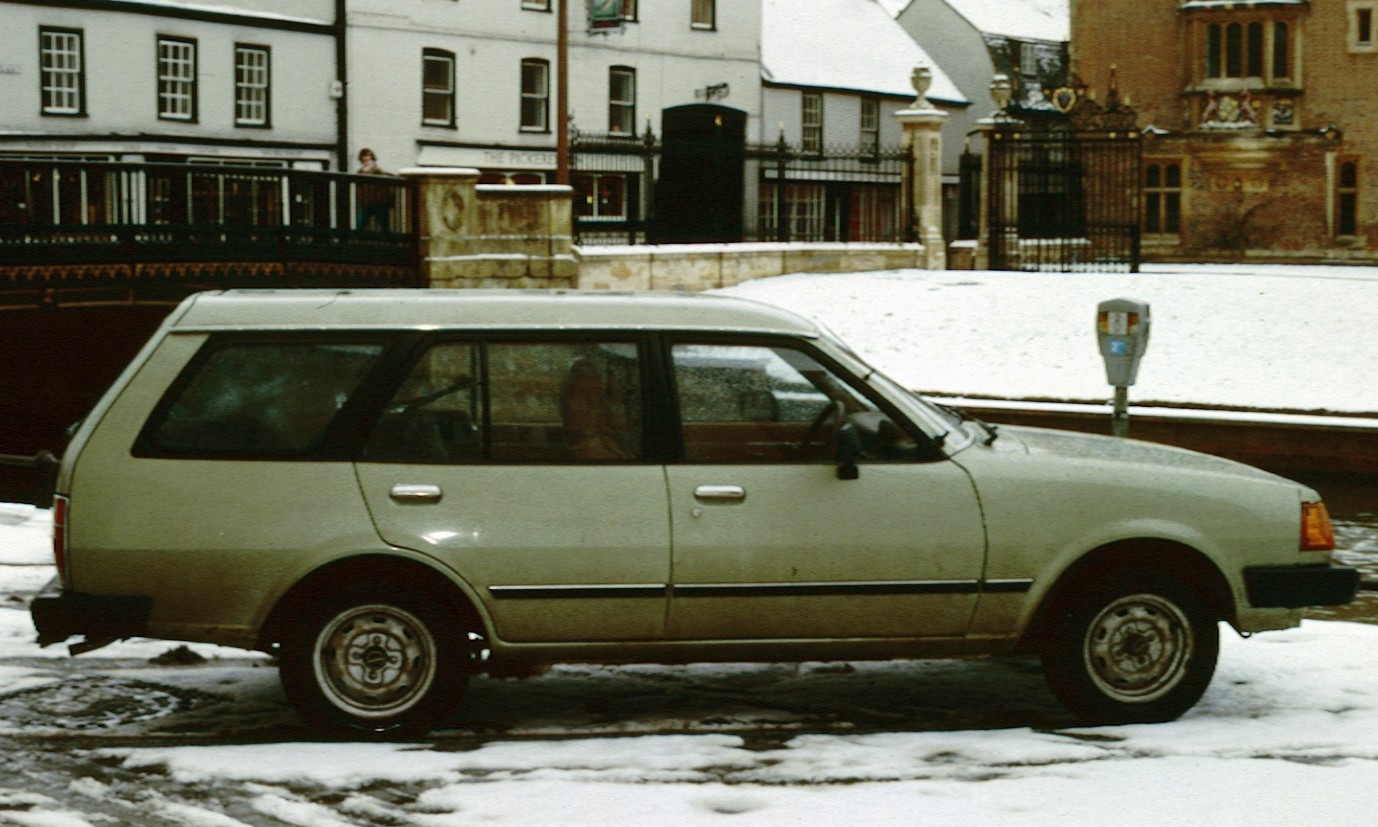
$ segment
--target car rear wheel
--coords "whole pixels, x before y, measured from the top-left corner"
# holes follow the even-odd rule
[[[1097,724],[1169,721],[1181,716],[1199,700],[1213,676],[1219,649],[1218,623],[1192,591],[1163,575],[1149,571],[1127,571],[1100,580],[1092,588],[1083,582],[1052,613],[1042,652],[1045,675],[1051,689],[1060,702],[1085,722]]]
[[[467,635],[452,611],[445,610],[439,598],[373,587],[353,589],[313,601],[284,643],[281,659],[281,674],[285,692],[300,716],[310,725],[332,735],[397,737],[423,734],[438,725],[456,707],[466,688],[472,659]]]

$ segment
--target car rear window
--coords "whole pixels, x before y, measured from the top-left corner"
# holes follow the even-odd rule
[[[209,343],[174,385],[154,413],[138,443],[143,451],[158,454],[224,455],[293,455],[308,452],[321,442],[333,420],[384,351],[382,342],[301,341],[257,342],[243,341],[220,344]]]

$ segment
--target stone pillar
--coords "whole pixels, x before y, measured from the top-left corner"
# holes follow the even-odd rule
[[[931,72],[926,66],[918,66],[910,77],[917,95],[911,107],[893,114],[904,130],[904,143],[910,154],[911,162],[905,187],[911,218],[911,234],[924,248],[924,264],[929,269],[946,269],[946,247],[942,231],[942,173],[941,128],[948,115],[932,106],[924,96],[931,82]]]
[[[401,171],[412,183],[415,194],[418,261],[423,285],[439,288],[572,288],[578,285],[578,264],[572,251],[572,190],[569,186],[550,185],[478,186],[479,171],[465,168],[415,168]]]
[[[414,191],[415,218],[418,237],[418,264],[424,285],[434,287],[462,286],[472,272],[472,263],[477,252],[475,241],[478,234],[479,209],[476,188],[480,173],[477,169],[457,168],[410,168],[400,172],[409,180]]]
[[[993,77],[989,92],[997,108],[989,117],[978,120],[976,125],[982,136],[982,162],[979,193],[979,217],[977,243],[973,258],[973,269],[978,270],[988,270],[990,265],[990,252],[991,230],[990,221],[992,193],[995,187],[1002,187],[1002,194],[1007,195],[1002,200],[1006,212],[1017,209],[1017,179],[1007,178],[1005,170],[1000,172],[1002,180],[995,180],[991,151],[993,135],[997,128],[1006,129],[1022,126],[1022,122],[1007,115],[1007,108],[1012,98],[1013,86],[1008,76],[998,73]],[[1003,217],[1008,225],[1015,220],[1018,215],[1007,215]],[[1017,245],[1017,238],[1006,238],[1003,242]]]

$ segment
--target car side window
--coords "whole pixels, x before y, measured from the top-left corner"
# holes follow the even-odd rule
[[[444,343],[427,350],[417,362],[382,411],[363,449],[363,457],[369,460],[414,463],[471,462],[482,459],[482,446],[478,429],[482,402],[480,390],[480,347],[471,343]]]
[[[350,343],[323,341],[213,343],[188,368],[190,374],[180,379],[159,406],[140,439],[141,449],[155,454],[291,456],[306,453],[320,443],[331,423],[384,350],[382,343]]]
[[[837,427],[858,414],[879,414],[875,406],[829,369],[804,351],[786,347],[746,345],[677,344],[672,352],[685,461],[693,462],[831,462],[835,457]]]
[[[487,343],[455,342],[438,344],[423,355],[383,411],[364,449],[364,459],[388,462],[437,463],[455,462],[548,463],[636,461],[644,457],[640,358],[635,342],[590,341],[565,342],[500,340]]]

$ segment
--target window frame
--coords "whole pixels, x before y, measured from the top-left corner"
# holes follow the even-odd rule
[[[809,154],[821,154],[824,149],[824,130],[825,126],[823,93],[815,91],[802,91],[801,96],[800,139],[801,152]]]
[[[634,174],[621,172],[581,171],[571,174],[571,184],[574,190],[574,215],[577,220],[615,222],[632,220],[634,205],[633,196],[639,193],[638,181]],[[615,182],[619,192],[618,201],[621,210],[615,212],[604,211],[603,186],[606,182]]]
[[[360,421],[383,404],[378,389],[380,382],[396,373],[399,358],[409,350],[407,343],[415,337],[398,331],[359,332],[354,331],[305,332],[270,331],[263,333],[224,332],[210,334],[164,392],[142,425],[131,450],[133,456],[141,458],[216,461],[266,461],[287,462],[352,460],[362,442],[360,435],[365,430]],[[312,444],[297,450],[249,450],[171,448],[162,446],[157,438],[158,431],[165,425],[172,410],[217,354],[230,349],[249,346],[288,346],[293,345],[369,346],[379,348],[351,392]]]
[[[86,87],[86,64],[84,50],[84,29],[43,26],[39,28],[39,64],[40,115],[51,117],[83,117],[87,116]],[[71,39],[74,49],[49,47],[50,38]],[[59,65],[64,57],[74,58],[75,67]],[[64,106],[55,102],[62,97],[69,97],[72,103]]]
[[[890,419],[902,433],[915,441],[913,456],[888,459],[860,458],[862,464],[881,462],[917,464],[946,459],[946,455],[916,421],[898,408],[871,383],[847,369],[844,365],[809,341],[795,337],[766,333],[730,333],[720,334],[673,330],[659,333],[661,355],[657,364],[664,376],[666,412],[666,463],[681,465],[788,465],[795,466],[836,464],[836,458],[805,459],[783,462],[771,460],[730,462],[719,459],[689,460],[685,447],[681,393],[675,354],[680,346],[739,348],[786,349],[801,353],[819,365],[853,394]]]
[[[1346,37],[1348,52],[1359,54],[1378,53],[1378,0],[1348,0],[1346,7],[1347,30]]]
[[[456,55],[448,50],[428,47],[422,49],[421,74],[421,125],[426,127],[455,128],[457,124],[457,110]],[[431,87],[428,69],[432,65],[441,65],[448,83],[446,88]],[[429,113],[430,105],[438,100],[443,105],[444,115],[440,117],[434,117]]]
[[[717,30],[716,0],[690,0],[690,27],[695,30],[712,31]]]
[[[1333,208],[1333,236],[1338,239],[1358,237],[1359,233],[1359,209],[1362,180],[1360,159],[1355,156],[1339,156],[1335,162],[1333,176],[1332,200]],[[1349,168],[1352,177],[1347,177],[1345,168]]]
[[[656,372],[653,367],[658,359],[654,337],[638,331],[610,328],[572,332],[532,330],[439,331],[425,336],[408,348],[406,359],[390,366],[388,376],[372,399],[369,419],[358,432],[355,453],[358,462],[394,464],[504,467],[634,465],[659,465],[665,455],[662,408],[665,395],[653,390]],[[495,458],[493,440],[493,380],[492,353],[495,348],[529,346],[578,348],[582,346],[610,344],[630,346],[635,352],[635,374],[640,442],[632,458]],[[480,455],[472,459],[450,460],[389,459],[385,454],[369,456],[366,450],[386,407],[426,357],[437,349],[456,345],[470,346],[477,356],[478,376],[475,385],[479,399],[478,419],[475,423]],[[497,423],[510,426],[510,422]]]
[[[1228,17],[1217,16],[1201,21],[1195,71],[1202,88],[1235,89],[1240,84],[1263,86],[1275,86],[1293,84],[1298,73],[1297,48],[1300,38],[1300,23],[1291,15],[1277,15],[1260,12],[1233,13]]]
[[[1180,239],[1185,195],[1186,158],[1174,157],[1146,157],[1143,161],[1143,201],[1142,232],[1146,239]],[[1150,184],[1150,178],[1154,169],[1159,171],[1157,181]],[[1172,181],[1172,169],[1176,172],[1174,184]]]
[[[547,134],[551,132],[550,113],[550,61],[542,58],[521,58],[519,131],[526,133],[538,133]],[[539,78],[541,87],[538,91],[528,89],[528,79],[536,75],[528,76],[528,70],[540,70]],[[539,115],[540,124],[528,122],[528,113]],[[529,109],[528,103],[536,105],[534,109]]]
[[[161,120],[194,123],[198,121],[199,99],[199,68],[198,41],[194,38],[166,35],[157,35],[156,84],[157,117]],[[186,71],[176,71],[181,67]]]
[[[243,128],[272,128],[271,92],[271,47],[259,44],[235,43],[234,48],[235,126]],[[261,66],[249,65],[242,59],[250,55],[261,56]],[[261,83],[252,82],[245,75],[261,72]],[[261,117],[246,116],[245,112],[254,108],[261,109]]]
[[[635,67],[620,65],[609,67],[608,80],[608,134],[620,137],[633,137],[636,132],[637,73]],[[618,98],[618,79],[625,80],[626,88],[622,91],[630,93],[628,97]]]
[[[881,123],[880,112],[880,99],[873,97],[862,97],[859,104],[859,140],[860,148],[863,153],[875,155],[880,152]]]

